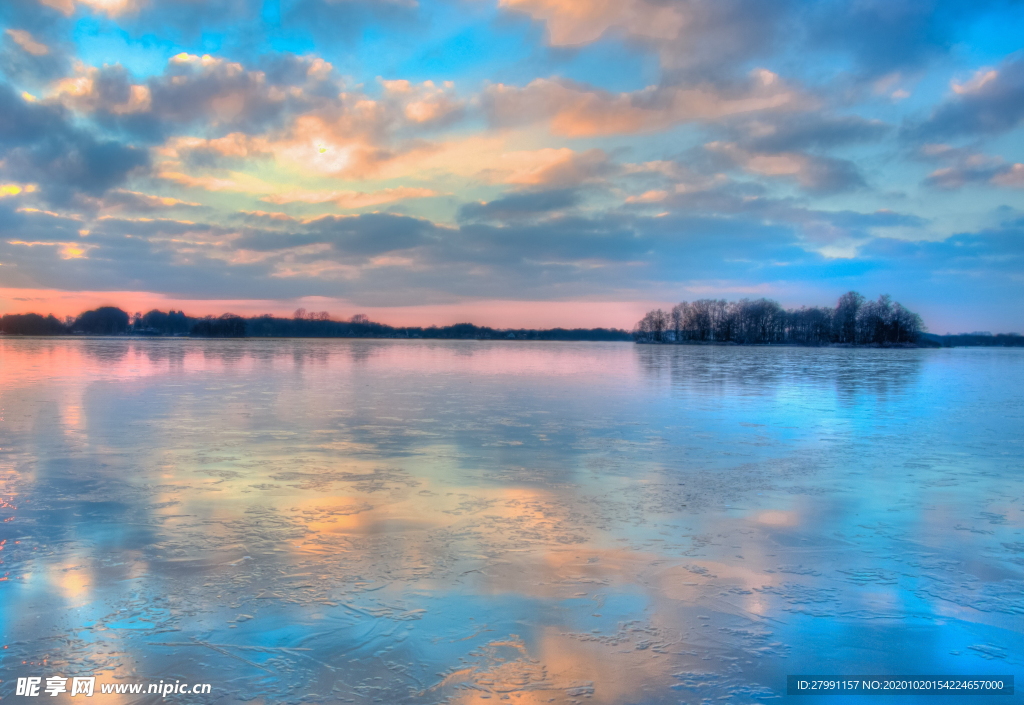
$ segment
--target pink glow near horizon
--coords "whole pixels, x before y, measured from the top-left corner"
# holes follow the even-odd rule
[[[308,297],[292,300],[178,299],[150,292],[68,292],[57,290],[0,289],[0,314],[30,312],[64,317],[102,306],[116,306],[131,313],[153,310],[182,310],[190,316],[218,315],[229,312],[245,316],[267,314],[290,317],[298,307],[312,311],[327,311],[334,320],[345,320],[358,313],[367,315],[371,320],[395,326],[440,326],[466,322],[498,328],[631,328],[649,309],[671,307],[671,303],[652,301],[524,301],[488,300],[416,306],[384,307],[359,306],[347,300],[321,297]]]

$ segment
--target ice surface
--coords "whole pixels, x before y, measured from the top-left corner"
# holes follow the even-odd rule
[[[192,703],[754,703],[783,700],[787,673],[1013,674],[1024,684],[1024,354],[1019,350],[873,350],[665,347],[612,344],[303,340],[0,339],[0,579],[0,696],[12,695],[17,676],[92,675],[109,682],[211,682],[211,695],[171,696]],[[979,703],[1012,702],[1013,696],[972,696]]]

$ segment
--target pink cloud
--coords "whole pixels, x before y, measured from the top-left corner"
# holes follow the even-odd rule
[[[619,28],[632,35],[660,40],[669,40],[677,37],[686,25],[687,16],[680,6],[668,5],[640,0],[595,0],[584,2],[577,0],[500,0],[499,4],[508,9],[528,14],[535,19],[544,21],[547,26],[549,43],[556,46],[576,46],[593,42],[614,28]]]
[[[548,121],[552,132],[571,137],[579,137],[646,132],[662,130],[683,122],[716,120],[734,115],[770,111],[786,111],[804,109],[812,104],[807,97],[787,85],[775,73],[757,68],[743,85],[725,88],[709,84],[693,86],[649,87],[639,91],[617,94],[559,79],[537,79],[522,88],[500,84],[489,87],[485,93],[485,103],[491,118],[498,125],[524,124],[544,120]]]
[[[332,203],[340,207],[351,209],[366,207],[403,200],[433,197],[439,195],[434,191],[426,188],[398,187],[372,192],[342,191],[293,191],[262,197],[263,201],[276,204],[282,204],[298,202],[311,204]]]

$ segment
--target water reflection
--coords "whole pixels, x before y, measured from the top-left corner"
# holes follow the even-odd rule
[[[1020,469],[1023,357],[1015,350],[870,351],[417,341],[0,340],[0,521],[0,665],[3,697],[18,676],[97,675],[100,682],[176,680],[214,683],[211,696],[190,696],[195,702],[481,702],[507,698],[523,703],[756,702],[780,697],[787,673],[1020,673],[1024,590]]]
[[[678,388],[697,393],[761,395],[783,393],[795,387],[811,390],[833,391],[847,402],[862,394],[873,394],[881,397],[903,393],[914,386],[924,360],[921,351],[900,349],[867,350],[835,348],[818,349],[782,346],[761,347],[758,357],[751,357],[749,349],[736,346],[667,346],[643,345],[636,348],[644,373],[653,380],[667,382]]]

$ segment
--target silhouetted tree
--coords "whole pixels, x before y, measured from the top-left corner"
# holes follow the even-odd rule
[[[27,314],[7,314],[0,318],[0,331],[14,335],[58,335],[66,332],[66,326],[59,320],[52,315],[44,316],[33,313]]]
[[[864,301],[864,297],[857,292],[851,291],[840,297],[836,309],[834,320],[836,327],[836,334],[837,342],[844,343],[857,343],[857,320],[858,312]]]
[[[217,318],[208,317],[200,320],[193,324],[189,334],[194,337],[238,338],[246,336],[246,320],[234,314],[225,314]]]
[[[670,313],[670,327],[673,333],[673,339],[676,341],[683,341],[689,314],[689,304],[685,301],[674,306]]]
[[[129,325],[129,315],[124,311],[116,307],[101,307],[94,310],[85,312],[78,316],[73,326],[73,331],[96,335],[117,335],[126,333]]]
[[[659,310],[649,312],[634,327],[633,336],[639,342],[694,341],[715,341],[753,344],[792,343],[816,345],[831,343],[866,344],[899,344],[918,341],[924,330],[920,317],[884,295],[869,303],[858,292],[849,292],[841,296],[835,309],[812,307],[785,311],[778,302],[765,298],[728,303],[724,300],[705,299],[677,304],[668,315]],[[662,316],[671,336],[662,336]]]
[[[662,310],[658,309],[647,313],[634,329],[638,336],[638,339],[647,342],[664,342],[672,318]]]
[[[172,310],[166,313],[153,309],[142,316],[140,332],[155,335],[184,335],[189,333],[194,320],[186,316],[183,311],[176,311]]]
[[[893,304],[891,323],[894,336],[894,341],[898,343],[917,341],[924,330],[924,326],[921,317],[917,314],[906,309],[897,302]]]

